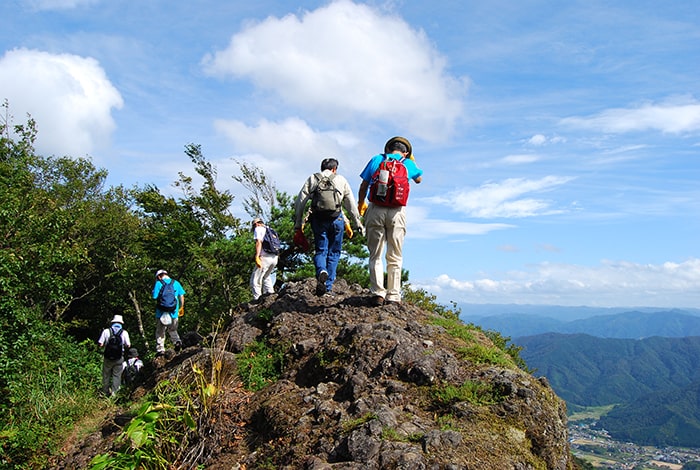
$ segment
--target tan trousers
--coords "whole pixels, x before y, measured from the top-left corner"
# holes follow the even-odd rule
[[[405,207],[383,207],[370,203],[365,215],[367,243],[369,251],[370,289],[373,294],[383,297],[388,301],[401,301],[402,248],[406,230]],[[386,247],[386,261],[387,283],[384,287],[384,268],[382,260],[382,255]]]

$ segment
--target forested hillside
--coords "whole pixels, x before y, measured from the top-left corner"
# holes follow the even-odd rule
[[[579,334],[570,335],[552,333],[517,339],[517,344],[523,347],[521,355],[530,368],[536,369],[537,373],[546,376],[559,395],[572,405],[597,406],[627,402],[649,393],[684,387],[700,377],[700,369],[696,366],[700,361],[700,337],[676,338],[653,337],[642,340],[608,339]]]
[[[696,381],[686,386],[669,391],[652,393],[616,407],[600,419],[599,425],[604,428],[619,440],[625,440],[635,442],[642,445],[700,447],[700,381]]]
[[[523,347],[521,355],[530,368],[536,369],[536,374],[546,376],[556,393],[566,400],[569,411],[574,411],[584,406],[618,405],[600,420],[600,425],[618,440],[661,446],[667,445],[700,446],[700,370],[697,366],[700,360],[700,337],[672,338],[651,337],[643,340],[607,339],[580,334],[572,335],[552,333],[517,339],[517,344]]]
[[[254,252],[249,220],[258,215],[276,229],[283,240],[292,240],[291,197],[277,191],[258,168],[240,164],[240,175],[228,175],[251,193],[242,203],[247,213],[231,214],[233,195],[217,188],[217,172],[194,143],[183,147],[193,166],[193,176],[181,174],[167,193],[152,185],[130,188],[105,186],[107,172],[94,166],[89,158],[36,156],[33,145],[37,132],[33,119],[21,124],[12,123],[7,102],[0,123],[0,333],[0,468],[44,468],[47,454],[52,454],[75,422],[97,408],[110,405],[99,397],[102,358],[95,343],[101,330],[115,313],[122,315],[133,342],[144,358],[152,357],[154,330],[152,290],[155,270],[164,268],[182,283],[187,293],[186,307],[180,321],[180,331],[196,331],[205,336],[218,327],[222,315],[228,315],[236,305],[251,299],[248,287]],[[344,245],[345,253],[338,270],[339,276],[366,286],[368,274],[362,263],[367,254],[362,239],[358,236]],[[278,266],[278,282],[303,277],[312,272],[309,256],[285,244]]]

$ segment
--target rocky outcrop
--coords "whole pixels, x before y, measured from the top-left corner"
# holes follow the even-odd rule
[[[429,312],[408,303],[370,307],[368,292],[339,280],[335,287],[336,295],[316,297],[314,280],[288,283],[279,293],[264,297],[259,304],[245,304],[208,348],[192,345],[178,355],[161,359],[151,381],[138,393],[143,394],[158,381],[174,377],[184,378],[192,363],[211,367],[215,355],[218,366],[223,368],[220,391],[213,405],[219,408],[206,436],[200,434],[203,459],[197,463],[207,469],[232,469],[277,468],[319,470],[342,469],[477,469],[481,470],[528,469],[573,470],[568,442],[565,406],[543,379],[538,379],[520,369],[477,328],[468,329],[456,319],[448,321],[437,312]],[[280,377],[254,394],[242,388],[237,363],[249,344],[262,340],[271,348],[284,354]],[[68,458],[62,468],[71,468]],[[452,331],[452,323],[462,325]]]

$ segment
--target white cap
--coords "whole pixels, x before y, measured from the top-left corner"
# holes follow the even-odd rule
[[[168,274],[166,270],[162,269],[161,269],[157,271],[155,275],[156,278],[162,274]]]

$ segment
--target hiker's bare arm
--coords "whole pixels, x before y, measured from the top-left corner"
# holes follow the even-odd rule
[[[364,201],[366,197],[368,188],[370,183],[364,180],[363,180],[359,188],[358,193],[358,203],[360,203]]]

